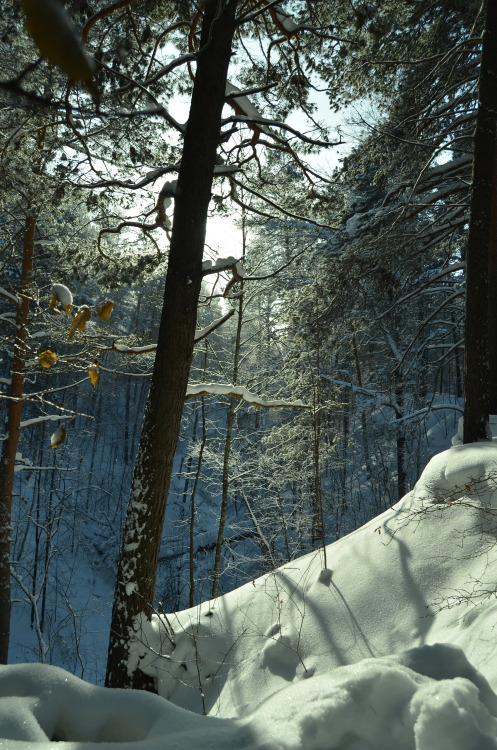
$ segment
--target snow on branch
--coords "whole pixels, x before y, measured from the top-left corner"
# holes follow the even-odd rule
[[[213,321],[207,326],[195,332],[195,336],[194,341],[198,342],[202,340],[212,332],[225,323],[228,319],[232,317],[236,310],[232,309],[223,316]]]
[[[13,294],[4,288],[0,286],[0,296],[2,296],[11,301],[15,304],[18,305],[20,304],[20,300],[18,296]]]
[[[186,398],[191,398],[199,396],[214,395],[231,397],[240,399],[252,405],[267,408],[313,409],[312,405],[306,404],[300,400],[293,401],[281,400],[265,400],[250,391],[242,386],[236,386],[228,384],[208,383],[201,383],[194,385],[189,385],[187,389]]]
[[[18,473],[22,471],[45,471],[56,470],[59,472],[65,472],[76,471],[76,468],[53,466],[42,466],[27,464],[16,464],[14,468],[14,472]]]
[[[234,256],[228,256],[224,258],[218,258],[214,263],[210,260],[203,261],[202,266],[202,277],[215,273],[219,273],[228,270],[232,270],[238,263],[242,262],[237,260]]]
[[[65,419],[68,420],[64,416],[58,415],[46,415],[26,420],[21,422],[19,426],[23,428],[50,421],[60,421]],[[0,443],[6,440],[8,436],[8,432],[0,437]],[[84,416],[90,416],[88,415],[81,415]]]
[[[113,342],[112,346],[102,348],[101,351],[115,351],[120,353],[136,355],[142,354],[153,353],[157,350],[157,344],[149,344],[141,346],[128,346],[125,344],[120,344],[117,342]]]
[[[136,182],[113,179],[106,180],[99,182],[91,182],[78,184],[79,187],[92,189],[102,187],[120,187],[131,190],[137,190],[147,186],[166,174],[178,172],[178,165],[170,165],[158,168],[150,171],[142,178]]]
[[[135,355],[155,353],[157,349],[157,344],[149,344],[141,346],[129,346],[125,344],[121,344],[116,341],[109,347],[102,347],[99,351],[114,351],[125,354]],[[231,318],[235,311],[234,309],[228,311],[225,315],[212,321],[209,325],[196,331],[195,334],[194,341],[196,342],[200,341],[222,325],[229,319]]]
[[[305,24],[296,24],[288,14],[287,12],[282,9],[280,0],[266,0],[261,7],[254,11],[248,12],[242,15],[238,20],[239,24],[255,20],[259,16],[268,11],[274,24],[287,40],[292,38],[302,31],[310,31],[317,34],[320,30],[319,27]],[[335,40],[339,40],[335,37],[326,35],[326,37]]]
[[[400,418],[392,420],[392,422],[397,424],[434,411],[439,410],[454,410],[459,412],[463,414],[465,409],[461,406],[456,404],[450,404],[448,405],[433,405],[422,408],[414,412],[407,414]]]
[[[243,92],[239,88],[227,81],[225,92],[227,102],[231,105],[237,116],[240,116],[243,121],[250,123],[254,131],[263,132],[267,135],[272,135],[270,130],[265,123],[263,117]]]
[[[222,120],[222,126],[231,123],[245,123],[257,130],[266,134],[279,141],[283,141],[283,137],[278,135],[271,130],[271,128],[278,128],[290,133],[302,142],[315,146],[326,148],[334,146],[342,145],[343,141],[328,141],[311,138],[287,123],[281,121],[263,117],[252,107],[250,111],[253,113],[249,115],[244,112],[239,112],[234,108],[236,114]],[[239,101],[238,99],[233,101]]]
[[[350,382],[346,381],[342,381],[325,375],[321,373],[320,377],[324,380],[333,384],[342,389],[348,388],[354,392],[363,395],[376,398],[379,394],[375,391],[370,390],[356,385]]]
[[[64,417],[60,415],[46,415],[26,420],[21,422],[20,425],[21,428],[29,427],[33,425],[49,421],[60,421],[64,419]]]
[[[9,324],[15,326],[16,324],[16,317],[15,313],[6,313],[1,315],[0,314],[0,319],[1,321]]]

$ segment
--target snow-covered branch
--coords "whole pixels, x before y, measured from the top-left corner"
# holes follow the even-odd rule
[[[131,190],[137,190],[147,186],[153,183],[163,175],[178,172],[178,165],[169,165],[149,171],[143,178],[136,181],[127,181],[115,179],[110,179],[99,182],[78,183],[78,187],[87,188],[91,189],[105,187],[119,187]]]
[[[195,385],[189,385],[187,389],[186,399],[190,398],[209,395],[225,396],[240,399],[252,405],[267,408],[313,409],[312,405],[306,404],[300,400],[293,401],[283,400],[265,400],[250,391],[242,386],[236,386],[228,384],[208,383],[203,383]]]
[[[33,426],[33,425],[50,421],[62,421],[65,417],[60,415],[46,415],[26,420],[20,423],[20,427],[23,428]]]
[[[392,423],[400,423],[414,418],[421,415],[426,414],[433,411],[440,410],[454,410],[459,412],[463,414],[465,409],[461,406],[456,404],[451,404],[449,405],[436,405],[424,407],[414,412],[408,414],[400,418],[392,420]]]
[[[41,466],[26,464],[17,464],[14,468],[14,472],[17,473],[28,470],[31,471],[45,471],[56,470],[59,472],[70,472],[77,471],[77,469],[69,467],[49,466]]]
[[[102,347],[101,351],[115,351],[120,353],[136,355],[142,354],[153,353],[157,350],[157,344],[149,344],[141,346],[128,346],[125,344],[119,344],[118,342],[114,342],[110,347]]]
[[[224,258],[218,258],[214,263],[209,260],[203,261],[202,266],[202,277],[212,274],[217,273],[228,270],[232,270],[240,261],[232,256],[228,256]]]
[[[234,309],[230,309],[224,316],[213,321],[207,326],[200,330],[196,331],[194,341],[198,342],[202,340],[212,332],[218,328],[226,322],[230,318],[234,315],[235,311]]]
[[[125,344],[121,344],[116,341],[109,347],[102,347],[99,351],[114,351],[125,354],[136,355],[155,353],[157,349],[157,344],[148,344],[141,346],[129,346]],[[229,310],[225,315],[212,321],[209,325],[196,331],[194,341],[197,342],[203,339],[226,322],[234,314],[235,310]]]
[[[269,128],[277,128],[291,134],[301,141],[311,145],[326,148],[341,145],[343,141],[329,141],[314,139],[307,136],[298,130],[286,123],[268,118],[265,118],[258,114],[256,108],[251,108],[252,114],[236,114],[224,119],[222,123],[223,126],[230,123],[241,123],[253,125],[266,134],[274,138],[279,139],[280,137]]]
[[[4,288],[0,286],[0,296],[2,296],[8,299],[16,305],[20,305],[20,300],[18,296],[13,294]]]
[[[332,378],[321,373],[320,378],[335,385],[341,389],[349,389],[356,393],[367,396],[372,397],[377,397],[379,394],[376,392],[356,385],[351,382],[338,380],[339,379]]]

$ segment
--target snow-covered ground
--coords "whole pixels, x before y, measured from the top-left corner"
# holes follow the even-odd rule
[[[496,643],[497,591],[497,445],[492,443],[454,447],[431,460],[413,491],[391,509],[325,549],[308,555],[215,600],[143,626],[137,655],[143,669],[157,677],[161,697],[130,691],[111,691],[85,683],[61,669],[44,665],[19,665],[0,667],[0,749],[48,748],[56,740],[67,748],[109,750],[118,746],[147,750],[251,749],[258,750],[489,750],[497,747],[497,647]]]

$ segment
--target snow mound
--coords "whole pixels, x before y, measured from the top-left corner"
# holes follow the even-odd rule
[[[482,676],[468,663],[460,649],[444,645],[434,645],[391,657],[368,659],[316,676],[280,691],[268,699],[252,714],[241,720],[222,720],[190,713],[157,696],[137,691],[111,690],[90,685],[58,668],[45,665],[20,665],[0,668],[0,725],[2,738],[10,742],[1,746],[19,750],[60,747],[60,741],[67,750],[115,750],[116,746],[136,750],[209,750],[331,750],[338,747],[353,750],[384,750],[389,747],[410,750],[492,750],[497,747],[497,699]]]
[[[136,622],[137,641],[131,656],[156,682],[160,696],[93,687],[57,668],[41,665],[0,667],[0,739],[1,750],[48,750],[56,740],[67,750],[117,750],[211,750],[497,750],[497,643],[494,632],[497,619],[497,502],[494,478],[497,471],[497,445],[489,441],[474,445],[456,446],[432,459],[413,491],[389,510],[325,549],[310,553],[213,600],[187,610]]]
[[[450,502],[460,499],[479,502],[489,507],[497,507],[497,443],[493,441],[464,445],[457,445],[433,457],[426,467],[416,485],[414,495],[417,499],[439,502]]]

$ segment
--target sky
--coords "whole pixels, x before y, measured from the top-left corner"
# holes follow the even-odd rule
[[[497,442],[467,445],[456,445],[432,458],[412,491],[390,509],[339,541],[291,562],[210,602],[142,624],[133,659],[157,680],[160,696],[131,691],[111,690],[91,685],[56,667],[39,664],[0,666],[0,750],[91,750],[160,750],[457,750],[497,750],[497,643],[495,639],[497,559]]]

